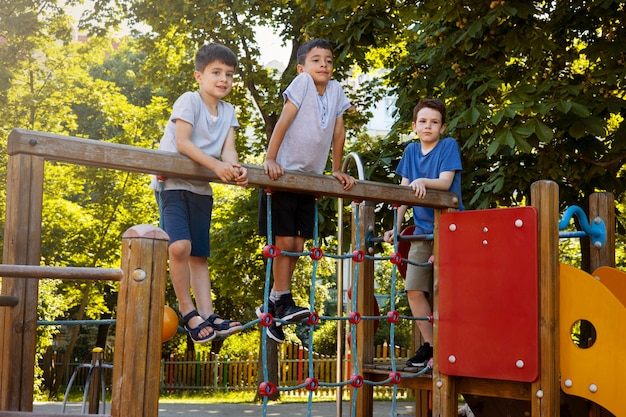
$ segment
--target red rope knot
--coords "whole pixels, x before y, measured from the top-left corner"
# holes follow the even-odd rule
[[[315,378],[310,378],[312,377],[305,379],[306,389],[309,391],[315,391],[318,389],[319,385],[318,380]]]
[[[322,259],[323,255],[323,251],[321,248],[317,247],[311,249],[311,253],[310,257],[314,260],[317,260],[315,261]]]
[[[387,321],[390,323],[397,323],[399,320],[399,315],[397,311],[389,311],[387,314]]]
[[[260,318],[260,325],[264,327],[269,327],[273,322],[274,321],[273,317],[270,313],[264,312],[266,313],[261,313]]]
[[[318,324],[320,319],[319,316],[318,312],[314,311],[312,312],[311,312],[307,321],[307,324],[312,325],[316,325]]]
[[[402,255],[400,252],[396,252],[391,255],[390,260],[391,263],[396,265],[400,265],[402,262]]]
[[[259,385],[258,392],[261,396],[265,396],[269,397],[275,395],[278,390],[277,386],[274,384],[270,382],[263,382]]]
[[[263,249],[262,253],[264,257],[269,258],[274,258],[281,255],[281,249],[274,245],[265,245]]]
[[[363,261],[365,257],[364,251],[362,250],[356,250],[352,253],[352,257],[353,261],[359,263]]]
[[[362,387],[363,383],[363,377],[359,375],[353,375],[350,380],[351,380],[350,385],[354,387],[354,388],[358,388]]]
[[[357,324],[360,322],[361,318],[361,314],[358,312],[350,312],[348,315],[349,320],[348,321],[352,324]]]
[[[391,383],[396,385],[400,383],[401,379],[401,374],[398,372],[391,372],[389,375],[390,380]]]

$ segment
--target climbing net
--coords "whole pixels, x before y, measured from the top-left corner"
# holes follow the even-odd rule
[[[319,387],[341,387],[348,386],[359,390],[364,384],[373,385],[392,385],[393,389],[391,415],[396,416],[396,400],[398,385],[402,378],[415,378],[432,370],[430,365],[416,373],[404,377],[397,371],[395,347],[395,327],[400,319],[432,321],[432,316],[426,317],[401,316],[395,309],[395,289],[398,265],[405,263],[420,266],[431,266],[432,259],[424,263],[416,263],[404,258],[398,250],[397,206],[394,206],[394,253],[389,256],[379,256],[367,255],[360,242],[359,228],[357,226],[355,239],[357,247],[351,253],[339,254],[326,254],[318,245],[305,252],[294,252],[282,251],[272,243],[272,192],[267,190],[267,234],[268,243],[263,250],[263,255],[267,257],[263,312],[260,318],[250,324],[260,323],[262,331],[262,341],[263,381],[257,389],[263,400],[263,416],[267,415],[268,400],[278,392],[302,389],[308,390],[308,402],[307,415],[311,416],[313,394]],[[311,348],[308,352],[308,376],[304,382],[298,385],[287,387],[279,387],[268,380],[266,333],[268,328],[275,320],[284,324],[285,322],[267,313],[270,287],[270,280],[273,259],[278,256],[309,257],[313,260],[310,300],[311,312],[306,324],[312,329],[308,333],[308,344]],[[351,297],[351,311],[345,316],[320,316],[314,309],[316,280],[318,262],[325,256],[339,260],[351,259],[354,264],[352,291],[356,295],[359,282],[358,278],[360,264],[366,259],[378,261],[389,261],[393,264],[391,280],[390,309],[386,315],[364,316],[359,313],[356,296]],[[323,320],[347,321],[350,325],[350,335],[352,355],[351,369],[354,371],[348,379],[335,383],[319,382],[314,373],[313,358],[313,330]],[[361,375],[357,358],[357,325],[363,320],[386,320],[390,323],[391,371],[386,379],[379,381],[367,380]],[[319,241],[318,199],[315,200],[313,243],[317,245]],[[357,396],[352,394],[352,417],[355,417]],[[360,210],[356,210],[355,223],[360,224]],[[361,201],[355,201],[358,205]]]

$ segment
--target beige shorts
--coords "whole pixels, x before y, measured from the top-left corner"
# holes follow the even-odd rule
[[[408,263],[406,273],[405,290],[414,290],[423,291],[429,294],[431,294],[433,290],[433,269],[432,265],[424,266],[415,265]],[[408,255],[408,259],[412,262],[421,264],[427,262],[430,257],[433,253],[433,241],[412,241]]]

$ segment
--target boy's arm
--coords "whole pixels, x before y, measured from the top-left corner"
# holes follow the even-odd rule
[[[356,185],[356,179],[342,171],[343,153],[345,138],[345,127],[343,117],[339,116],[335,121],[332,144],[332,174],[343,186],[343,190],[350,190],[355,183]]]
[[[426,189],[440,190],[445,191],[449,190],[454,178],[455,171],[445,171],[440,173],[439,177],[434,179],[426,178],[419,178],[411,182],[409,185],[415,192],[416,197],[420,198],[424,198],[426,194]]]
[[[284,173],[284,168],[276,162],[277,155],[287,130],[293,121],[299,109],[287,98],[284,105],[280,116],[275,126],[270,139],[264,163],[263,164],[265,174],[267,175],[273,180],[280,178]]]
[[[231,163],[222,161],[205,153],[196,145],[191,140],[193,128],[192,124],[177,118],[175,129],[177,151],[216,173],[222,182],[230,182],[235,179],[240,175],[237,169]]]
[[[228,133],[221,152],[221,157],[222,161],[229,163],[233,166],[238,173],[237,177],[235,177],[235,181],[238,185],[243,186],[247,186],[248,182],[248,176],[247,169],[239,164],[238,155],[236,148],[234,129],[234,127],[231,127]]]

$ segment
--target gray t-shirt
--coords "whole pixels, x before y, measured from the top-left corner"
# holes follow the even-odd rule
[[[209,112],[198,91],[194,92],[187,92],[180,96],[174,104],[172,112],[159,146],[159,150],[178,153],[175,135],[175,124],[177,119],[190,123],[193,127],[191,141],[205,153],[216,158],[220,158],[225,141],[231,127],[238,128],[235,109],[231,104],[224,101],[218,102],[218,117],[213,117]],[[185,190],[204,195],[212,195],[212,190],[209,182],[203,181],[174,178],[167,178],[163,185],[163,190]],[[158,183],[154,177],[150,188],[157,190],[161,190]]]
[[[292,82],[283,94],[284,100],[288,99],[299,109],[292,123],[286,132],[277,154],[276,160],[284,169],[311,173],[322,174],[327,162],[332,141],[335,122],[350,106],[350,102],[345,95],[341,86],[336,80],[331,80],[327,85],[324,96],[319,96],[312,78],[308,73],[300,73]]]

